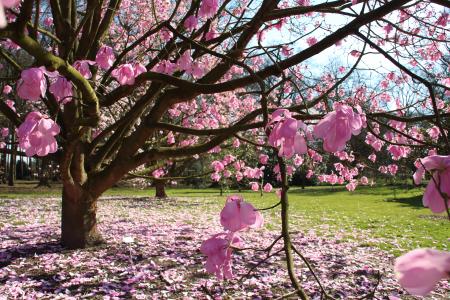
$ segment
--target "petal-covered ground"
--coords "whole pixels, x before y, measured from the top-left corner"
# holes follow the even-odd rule
[[[227,282],[220,282],[203,270],[204,256],[198,251],[202,241],[212,234],[221,232],[218,218],[222,203],[216,203],[206,199],[185,198],[162,200],[143,198],[118,198],[104,199],[99,201],[99,227],[108,243],[100,247],[74,251],[63,250],[58,244],[60,217],[60,201],[55,198],[10,200],[0,200],[0,299],[95,299],[226,299],[274,299],[292,291],[284,266],[283,254],[273,256],[264,263],[259,263],[267,256],[266,252],[255,250],[265,248],[279,236],[277,222],[271,222],[274,213],[265,214],[266,222],[272,225],[259,230],[253,230],[244,234],[245,246],[253,249],[234,252],[233,258],[235,279]],[[312,264],[325,289],[336,299],[358,299],[375,291],[375,299],[388,299],[393,296],[403,299],[415,299],[404,292],[395,281],[392,269],[393,257],[390,253],[359,243],[347,241],[334,234],[333,238],[316,236],[313,228],[292,228],[294,244]],[[320,289],[307,267],[296,257],[297,272],[303,286],[313,299],[320,299]],[[427,299],[448,299],[449,282],[441,282],[437,290]],[[273,247],[271,254],[281,250],[281,241]],[[133,243],[125,243],[124,237],[133,238]],[[361,241],[366,239],[361,233]],[[248,271],[257,265],[253,272]]]

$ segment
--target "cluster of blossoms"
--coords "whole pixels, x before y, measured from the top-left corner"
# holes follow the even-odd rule
[[[45,156],[51,153],[56,153],[58,146],[55,136],[59,134],[60,130],[59,126],[54,121],[38,112],[31,112],[26,117],[24,122],[18,127],[17,133],[19,140],[19,144],[21,148],[25,149],[26,155],[31,156],[37,155],[40,156]]]
[[[210,175],[212,180],[218,182],[222,177],[227,178],[234,176],[238,182],[243,180],[244,178],[253,179],[257,179],[262,177],[263,175],[264,166],[252,168],[245,165],[245,162],[238,160],[233,155],[227,154],[229,155],[225,155],[224,159],[220,161],[218,160],[212,162],[211,166],[214,172]],[[234,169],[234,172],[233,172],[229,169]]]
[[[253,228],[260,228],[263,224],[263,217],[251,204],[244,201],[242,197],[235,195],[227,198],[226,203],[220,214],[220,222],[225,231],[214,235],[202,243],[200,250],[203,254],[207,256],[207,260],[205,266],[207,272],[215,274],[218,279],[230,279],[233,277],[232,268],[232,252],[233,248],[242,248],[243,242],[239,235],[239,232]]]
[[[342,151],[352,135],[358,135],[366,125],[366,119],[364,114],[359,106],[357,107],[358,113],[354,111],[352,107],[341,103],[334,103],[334,111],[329,113],[314,127],[313,132],[315,137],[323,139],[323,146],[325,151],[332,153],[341,160],[354,161],[354,156],[344,151]],[[313,162],[322,162],[322,156],[315,151],[307,148],[306,140],[312,140],[312,134],[304,123],[295,119],[289,111],[285,109],[278,109],[271,115],[271,119],[268,125],[270,131],[268,142],[270,145],[279,149],[278,155],[290,159],[295,153],[294,164],[297,166],[302,165],[303,159],[297,154],[308,154]],[[359,175],[358,168],[348,169],[339,163],[337,170],[341,176],[335,174],[318,176],[319,181],[334,184],[342,184],[346,181],[348,181],[347,189],[352,191],[356,188],[357,182],[353,177]],[[290,175],[296,170],[292,167],[288,166],[287,174]],[[307,176],[308,179],[313,175],[313,171],[309,170]],[[276,166],[274,172],[279,175]],[[366,180],[362,180],[363,184],[367,184]]]
[[[154,69],[155,72],[171,75],[177,71],[184,71],[186,74],[191,75],[195,78],[199,78],[204,75],[204,70],[201,66],[199,62],[193,59],[190,51],[186,51],[179,58],[175,64],[169,60],[162,60]]]
[[[44,67],[32,67],[21,72],[21,76],[17,83],[17,95],[21,98],[28,101],[37,101],[46,96],[47,87],[54,98],[58,103],[65,104],[71,101],[73,96],[73,86],[70,80],[61,75],[56,71],[50,72]],[[25,121],[19,128],[17,132],[20,146],[24,149],[27,155],[31,156],[35,155],[42,156],[56,152],[58,147],[55,136],[59,134],[60,130],[59,126],[47,116],[43,115],[37,111],[33,111],[27,115]],[[97,65],[102,69],[109,69],[113,64],[115,57],[112,48],[108,46],[102,46],[98,52],[96,57],[96,61],[83,60],[74,62],[74,67],[84,78],[88,79],[93,77],[89,66]],[[138,63],[133,65],[129,64],[122,65],[112,71],[112,76],[116,78],[121,85],[126,84],[133,84],[136,77],[146,71],[145,67]],[[8,99],[7,104],[14,111],[14,102]],[[5,87],[3,93],[7,94],[11,92],[9,85]],[[6,3],[3,0],[3,4],[8,7]],[[51,83],[47,86],[47,81]]]
[[[380,173],[384,174],[388,174],[388,173],[393,176],[395,176],[398,170],[398,165],[394,164],[389,164],[391,165],[384,166],[380,166],[378,170],[379,170]]]
[[[377,138],[376,136],[369,132],[366,136],[365,142],[369,145],[377,152],[381,151],[382,147],[384,146],[385,142]],[[379,128],[374,128],[374,133],[375,131],[379,133]]]

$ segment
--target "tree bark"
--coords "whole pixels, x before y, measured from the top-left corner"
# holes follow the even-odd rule
[[[97,205],[97,198],[93,196],[88,192],[80,189],[75,189],[64,187],[62,197],[61,233],[61,244],[70,249],[79,249],[98,245],[104,243],[104,241],[97,228],[97,221],[96,217]]]
[[[166,198],[168,197],[166,193],[165,188],[166,180],[155,179],[154,181],[155,191],[155,197],[158,198]]]

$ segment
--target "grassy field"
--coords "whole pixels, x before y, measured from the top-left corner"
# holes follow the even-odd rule
[[[434,215],[426,208],[422,207],[422,200],[423,188],[382,186],[378,187],[358,187],[355,192],[350,193],[343,187],[308,187],[304,190],[297,188],[291,188],[290,193],[292,230],[306,232],[312,230],[324,236],[339,236],[343,241],[348,239],[355,240],[359,246],[374,246],[391,251],[397,255],[411,249],[422,247],[431,247],[446,250],[450,250],[450,224],[445,215]],[[15,198],[56,197],[60,196],[60,186],[54,184],[51,189],[45,188],[34,188],[35,184],[27,183],[20,183],[15,188],[9,188],[4,185],[0,185],[0,198]],[[221,197],[218,189],[168,189],[168,196],[173,197],[181,197],[204,198],[217,203],[217,214],[227,194],[236,194],[238,191],[225,191],[225,195]],[[274,193],[266,194],[262,197],[257,192],[245,191],[241,193],[247,201],[251,202],[258,208],[269,207],[279,201]],[[143,190],[128,188],[112,188],[104,196],[133,196],[138,197],[154,195],[154,190],[150,189]],[[279,227],[278,217],[279,208],[265,212],[268,227]],[[362,241],[361,236],[366,237]]]

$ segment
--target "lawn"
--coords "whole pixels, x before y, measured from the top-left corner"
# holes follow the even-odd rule
[[[280,223],[278,219],[279,207],[264,213],[265,227],[242,234],[247,251],[234,251],[233,260],[234,281],[221,282],[205,272],[203,265],[205,258],[199,251],[201,242],[221,230],[218,216],[226,196],[237,191],[226,191],[222,197],[218,189],[168,189],[169,200],[157,200],[150,198],[154,191],[125,188],[110,189],[99,203],[99,227],[108,244],[94,248],[75,251],[64,250],[58,243],[60,215],[59,187],[35,189],[33,184],[20,183],[17,188],[0,187],[0,294],[9,298],[66,299],[211,299],[207,295],[222,299],[272,299],[291,291],[282,256],[275,256],[266,264],[259,265],[256,272],[248,273],[249,269],[259,264],[266,254],[255,250],[267,247],[279,234]],[[421,189],[404,189],[389,187],[360,188],[351,193],[340,187],[309,187],[304,190],[292,188],[290,194],[293,242],[315,268],[328,292],[338,299],[357,299],[376,289],[377,299],[386,299],[390,296],[398,296],[404,299],[417,299],[406,295],[398,285],[393,273],[392,267],[395,256],[417,247],[432,247],[449,250],[449,222],[442,216],[434,216],[421,206]],[[297,256],[295,260],[297,273],[307,293],[314,298],[320,293],[311,273]],[[279,201],[274,193],[262,195],[251,191],[243,191],[242,196],[259,208],[271,206]],[[429,299],[447,299],[449,284],[443,281]],[[133,237],[134,243],[124,243],[123,237]],[[280,251],[282,245],[277,243],[272,252]]]
[[[308,187],[304,190],[294,187],[290,189],[289,197],[291,204],[291,218],[294,230],[313,231],[324,236],[334,236],[338,234],[344,239],[353,239],[362,245],[374,245],[382,249],[391,251],[395,256],[415,248],[430,247],[450,251],[450,223],[444,214],[440,215],[432,214],[429,209],[423,207],[422,203],[423,187],[399,186],[358,187],[355,192],[349,192],[343,187],[330,187],[326,186]],[[269,207],[277,203],[279,198],[273,193],[265,194],[261,197],[259,192],[247,191],[225,190],[222,197],[218,189],[193,189],[171,188],[166,191],[170,197],[202,198],[212,200],[218,213],[227,195],[234,194],[239,194],[259,208]],[[61,185],[53,184],[52,188],[35,188],[35,183],[21,182],[15,187],[0,186],[0,198],[10,198],[14,199],[44,197],[59,197]],[[121,187],[111,189],[104,194],[105,197],[150,197],[154,195],[154,189],[138,189]],[[271,216],[270,221],[265,223],[269,229],[278,227],[279,223],[278,217],[279,207],[265,213]],[[360,240],[360,236],[366,236],[366,240]]]

